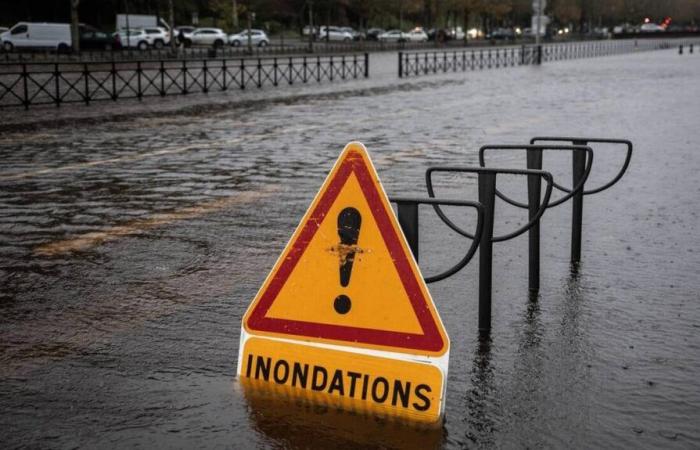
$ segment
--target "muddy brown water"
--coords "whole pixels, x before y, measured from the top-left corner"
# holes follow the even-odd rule
[[[0,418],[3,447],[376,447],[598,447],[695,448],[700,446],[700,281],[698,155],[700,102],[699,57],[669,50],[484,72],[437,76],[395,85],[387,72],[370,81],[325,88],[317,98],[309,88],[291,92],[283,102],[264,98],[252,103],[92,123],[3,133],[0,142]],[[456,276],[429,286],[452,341],[445,426],[433,433],[324,408],[247,395],[234,379],[241,317],[345,143],[359,139],[368,147],[389,195],[425,195],[424,169],[432,164],[477,164],[477,147],[489,143],[521,143],[541,134],[591,135],[630,138],[636,146],[629,172],[616,187],[584,200],[583,262],[576,272],[568,264],[570,204],[547,211],[542,224],[542,289],[536,300],[527,295],[527,237],[495,245],[493,329],[490,339],[480,339],[477,330],[478,267],[474,262]],[[421,268],[427,275],[455,263],[469,243],[444,227],[429,209],[421,209]],[[614,175],[623,159],[613,148],[598,148],[590,184],[599,184]],[[463,199],[477,198],[473,177],[438,179],[438,195]],[[525,222],[524,213],[497,201],[497,232],[506,232]],[[545,168],[568,182],[571,160],[562,156],[545,157]],[[494,154],[493,165],[525,166],[523,154]],[[502,185],[514,196],[524,196],[524,180],[512,179]],[[455,219],[470,224],[468,214],[450,209]]]

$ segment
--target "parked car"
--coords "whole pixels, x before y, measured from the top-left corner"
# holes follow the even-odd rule
[[[642,33],[651,33],[664,32],[665,28],[660,25],[653,23],[646,23],[642,25],[641,24],[640,31]]]
[[[233,46],[239,46],[248,44],[248,34],[250,34],[251,40],[252,45],[263,47],[269,45],[269,38],[263,30],[251,29],[249,33],[247,29],[239,33],[230,35],[228,38],[228,43]]]
[[[184,44],[184,40],[191,39],[191,36],[195,29],[195,27],[189,26],[181,26],[174,29],[174,36],[178,45]]]
[[[302,36],[317,35],[318,31],[318,27],[311,27],[308,25],[307,25],[303,27],[302,32]]]
[[[427,42],[428,40],[428,36],[422,29],[418,28],[415,29],[407,33],[405,33],[407,42],[408,41],[417,42]]]
[[[427,31],[428,40],[442,42],[448,41],[453,39],[452,33],[450,29],[442,28],[434,28]]]
[[[495,28],[487,35],[487,39],[494,40],[515,40],[515,33],[513,29],[507,28]]]
[[[144,51],[149,48],[148,34],[142,29],[125,29],[114,33],[114,37],[119,41],[122,48],[136,48],[142,51]]]
[[[349,33],[355,41],[362,40],[366,39],[364,33],[357,31],[350,27],[341,27],[340,30]]]
[[[109,50],[121,48],[121,42],[116,36],[106,32],[101,31],[89,25],[83,24],[79,24],[79,44],[81,50],[88,50],[92,49],[97,50]]]
[[[379,28],[371,28],[367,30],[366,35],[366,39],[368,40],[379,41],[378,36],[386,32],[384,31],[386,30]]]
[[[407,39],[407,34],[399,30],[390,30],[378,36],[378,40],[382,42],[405,42]]]
[[[185,40],[185,46],[200,45],[212,46],[216,48],[222,47],[228,41],[228,37],[220,28],[196,28],[193,32],[190,38]]]
[[[461,28],[463,27],[458,26],[451,29],[450,30],[450,34],[452,38],[452,39],[459,40],[464,40],[466,35],[465,31]]]
[[[353,36],[348,32],[343,30],[338,27],[330,26],[331,27],[321,26],[319,29],[319,39],[323,40],[332,41],[341,41],[348,42],[353,40]]]
[[[71,33],[69,24],[55,23],[41,23],[19,22],[9,30],[4,32],[0,37],[4,50],[8,52],[18,49],[43,48],[53,49],[62,52],[69,51],[72,47]]]
[[[152,47],[158,49],[162,48],[170,43],[170,36],[169,31],[163,28],[158,27],[154,28],[143,28],[147,36],[148,44]]]

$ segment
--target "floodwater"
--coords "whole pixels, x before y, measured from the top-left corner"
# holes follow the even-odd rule
[[[396,84],[389,70],[371,80],[320,88],[316,97],[311,87],[279,93],[248,94],[259,101],[197,108],[160,115],[133,113],[132,117],[3,133],[0,142],[0,439],[3,447],[320,447],[572,447],[697,448],[700,444],[700,282],[698,155],[700,103],[700,55],[683,55],[672,50],[471,73],[431,76]],[[429,286],[452,342],[444,428],[429,431],[284,400],[248,396],[235,379],[241,317],[342,148],[354,139],[367,145],[389,196],[425,196],[424,169],[435,164],[475,165],[480,144],[526,143],[531,136],[555,134],[630,138],[636,147],[626,176],[612,189],[584,200],[583,262],[573,271],[569,264],[570,203],[548,211],[542,221],[542,289],[535,299],[527,291],[527,237],[495,244],[493,329],[489,339],[477,332],[478,267],[475,260],[456,276]],[[428,276],[457,261],[470,242],[448,231],[428,208],[421,211],[421,269]],[[597,147],[589,186],[599,185],[616,174],[624,158],[616,148]],[[475,178],[445,177],[436,181],[440,197],[476,199]],[[524,212],[497,201],[496,232],[504,233],[525,222]],[[569,155],[545,155],[545,165],[559,180],[570,181]],[[491,165],[524,167],[524,154],[494,153]],[[503,178],[503,188],[523,200],[525,180]],[[132,114],[132,105],[97,105],[89,114],[99,114],[113,107]],[[32,113],[42,120],[71,112],[48,109]],[[469,214],[450,209],[455,219],[470,224]]]

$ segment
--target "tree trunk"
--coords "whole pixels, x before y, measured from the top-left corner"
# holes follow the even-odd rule
[[[233,24],[232,22],[233,28],[233,32],[238,32],[239,28],[238,11],[237,5],[237,1],[236,0],[232,0],[232,16]]]
[[[174,55],[177,51],[176,40],[177,36],[175,34],[174,11],[174,7],[173,0],[168,0],[168,10],[170,30],[170,43],[171,51]]]
[[[80,52],[79,31],[79,22],[78,7],[81,0],[70,0],[71,12],[71,37],[73,50],[76,52]]]

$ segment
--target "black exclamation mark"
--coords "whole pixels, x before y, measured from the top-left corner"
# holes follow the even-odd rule
[[[361,215],[357,209],[351,207],[347,207],[340,212],[337,219],[338,233],[341,242],[339,248],[340,264],[339,268],[340,276],[340,283],[342,287],[347,287],[349,284],[354,260],[356,252],[356,245],[358,240],[361,224]],[[334,308],[338,314],[345,314],[349,312],[351,308],[351,300],[348,296],[341,294],[336,297],[334,301]]]

